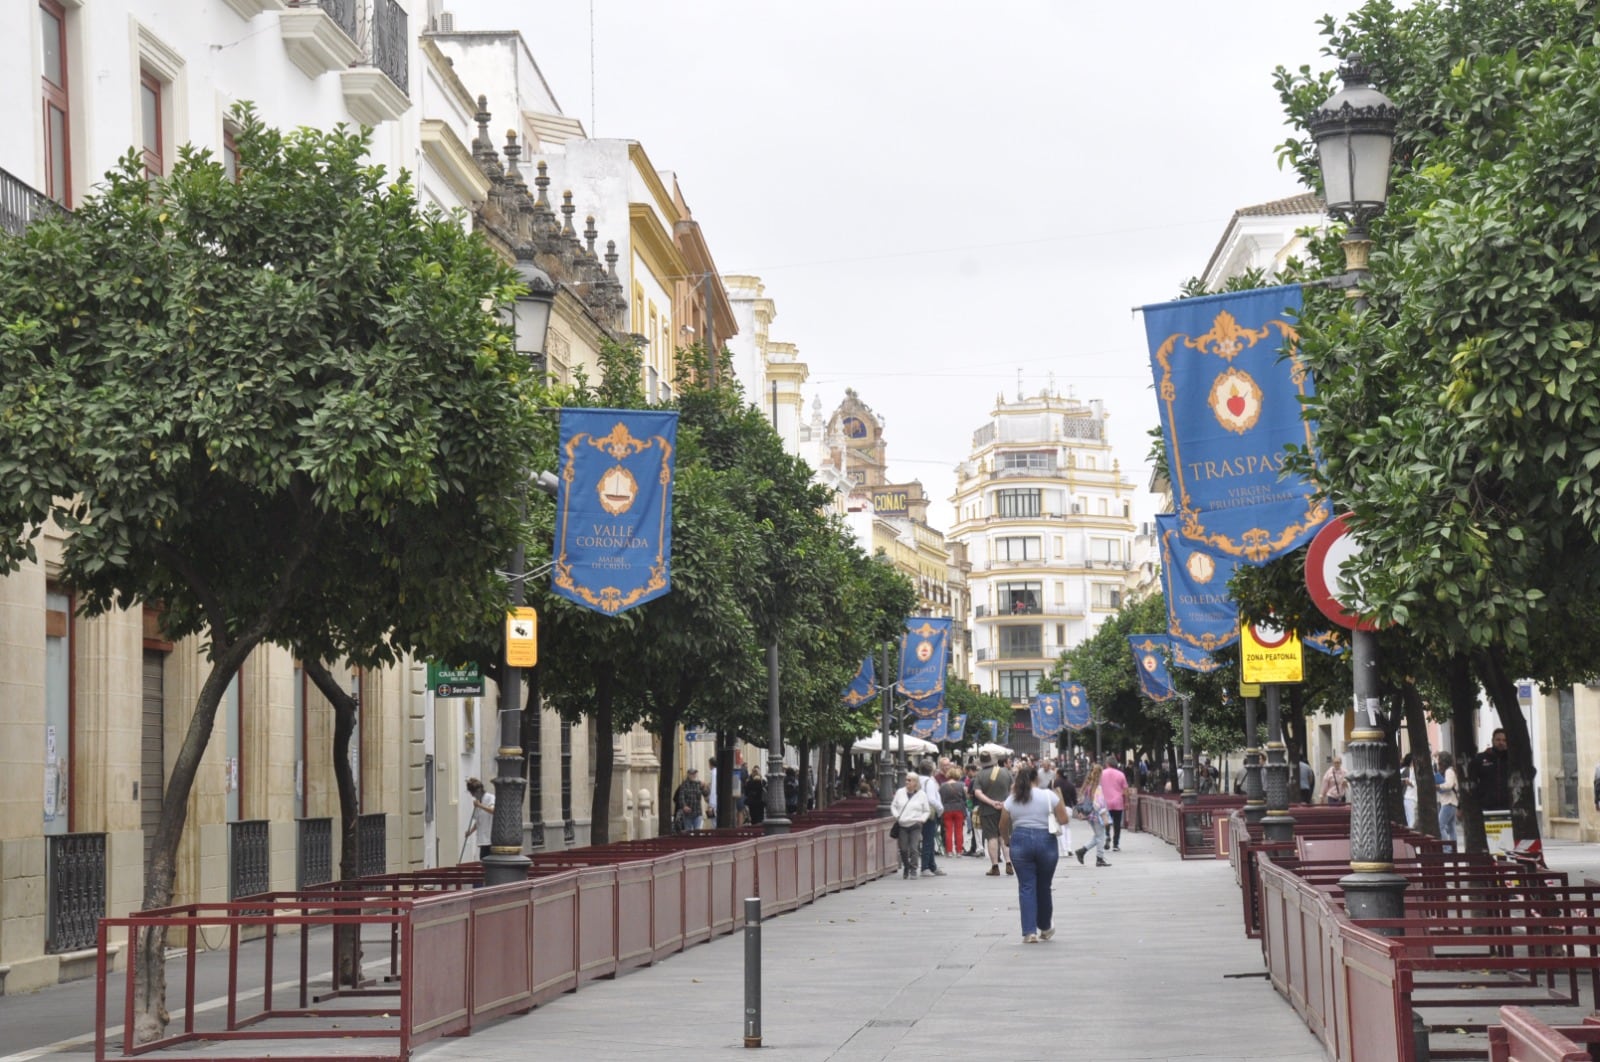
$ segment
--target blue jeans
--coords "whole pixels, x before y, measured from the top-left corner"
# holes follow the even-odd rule
[[[922,846],[921,869],[925,871],[931,871],[935,869],[935,850],[939,829],[939,822],[937,816],[924,822],[922,828]]]
[[[1059,857],[1056,839],[1043,829],[1028,828],[1014,830],[1009,848],[1017,879],[1022,933],[1026,936],[1053,927],[1053,900],[1051,888]]]
[[[1454,852],[1456,848],[1455,833],[1457,810],[1456,805],[1445,805],[1441,804],[1438,809],[1438,813],[1440,832],[1440,838],[1445,851]]]

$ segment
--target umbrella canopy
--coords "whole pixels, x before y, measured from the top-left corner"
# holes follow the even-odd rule
[[[994,742],[988,742],[978,747],[976,751],[981,754],[986,753],[998,756],[1015,754],[1012,749]]]
[[[868,736],[858,740],[852,746],[852,751],[859,753],[878,753],[882,751],[882,736],[880,732],[875,731]],[[905,735],[905,748],[908,753],[929,753],[938,751],[937,745],[909,733]],[[899,750],[899,735],[890,734],[888,750],[891,754]]]

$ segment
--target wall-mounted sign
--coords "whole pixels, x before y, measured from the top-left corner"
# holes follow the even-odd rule
[[[909,511],[909,493],[904,489],[875,490],[872,495],[873,507],[877,515],[907,515]]]
[[[436,697],[451,698],[480,697],[484,695],[484,681],[478,665],[474,663],[453,666],[429,662],[427,669],[428,687]]]

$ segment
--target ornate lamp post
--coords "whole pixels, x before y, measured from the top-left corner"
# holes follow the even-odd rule
[[[1256,697],[1245,697],[1245,709],[1246,748],[1244,753],[1245,767],[1244,789],[1246,800],[1244,812],[1247,823],[1254,825],[1259,824],[1266,812],[1266,800],[1262,777],[1262,749],[1258,746],[1257,703]]]
[[[1368,275],[1369,221],[1385,210],[1394,133],[1400,116],[1398,108],[1371,84],[1369,73],[1358,57],[1340,69],[1345,86],[1312,114],[1307,127],[1317,146],[1328,212],[1349,222],[1343,246],[1347,267],[1342,281],[1354,312],[1363,312],[1368,307],[1360,286]],[[1379,700],[1377,639],[1373,631],[1352,631],[1355,726],[1349,742],[1351,805],[1351,874],[1341,880],[1350,916],[1361,918],[1395,918],[1403,916],[1406,880],[1394,872],[1393,842],[1386,801],[1386,783],[1392,771],[1385,767],[1386,738],[1378,723]]]
[[[522,819],[525,787],[523,750],[521,746],[522,669],[505,665],[499,687],[499,723],[500,743],[496,755],[495,804],[491,833],[491,852],[484,860],[484,885],[503,884],[525,879],[530,861],[522,852]],[[515,299],[510,322],[517,351],[527,357],[536,371],[544,372],[547,329],[557,289],[550,277],[528,260],[519,258],[517,272],[525,290]],[[525,552],[520,536],[512,552],[508,574],[513,608],[525,604]],[[526,517],[526,484],[522,488],[522,510]]]

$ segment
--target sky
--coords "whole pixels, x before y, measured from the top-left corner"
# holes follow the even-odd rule
[[[992,0],[984,4],[913,0],[444,0],[459,30],[519,29],[564,112],[581,120],[591,136],[639,140],[657,167],[674,171],[722,273],[759,275],[777,309],[769,338],[794,343],[810,370],[804,411],[820,398],[825,419],[851,389],[884,420],[891,482],[921,481],[931,499],[929,523],[948,529],[955,472],[1001,395],[1054,393],[1106,403],[1113,451],[1136,486],[1135,518],[1154,512],[1145,457],[1157,415],[1139,306],[1174,298],[1184,280],[1201,273],[1234,210],[1305,191],[1277,162],[1276,146],[1290,135],[1271,77],[1275,66],[1334,68],[1322,51],[1319,18],[1349,9],[1342,0]]]

